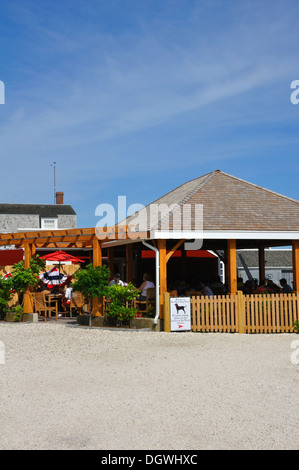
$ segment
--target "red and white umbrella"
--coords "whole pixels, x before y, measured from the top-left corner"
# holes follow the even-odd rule
[[[57,285],[60,286],[64,285],[71,277],[71,276],[62,274],[57,267],[53,267],[53,268],[46,272],[40,274],[39,276],[42,282],[48,286],[50,288]]]
[[[71,262],[77,264],[84,261],[81,259],[71,255],[61,250],[55,252],[47,254],[43,256],[40,256],[40,260],[41,259],[48,261],[54,261],[59,263],[66,262]]]
[[[53,268],[49,271],[40,275],[41,280],[45,283],[50,287],[56,285],[62,286],[64,284],[72,277],[63,275],[60,271],[60,264],[64,262],[71,262],[77,264],[85,261],[81,260],[83,259],[78,258],[67,253],[61,250],[55,252],[47,254],[43,256],[40,256],[40,258],[46,261],[54,261],[59,263],[58,270],[57,268]]]

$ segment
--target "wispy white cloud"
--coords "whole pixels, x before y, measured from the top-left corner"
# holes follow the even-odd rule
[[[161,18],[158,14],[146,17],[142,8],[128,19],[135,25],[131,29],[122,24],[120,30],[115,34],[115,25],[104,28],[103,22],[97,31],[91,9],[97,4],[84,8],[79,1],[77,13],[82,13],[82,26],[79,31],[80,18],[75,15],[59,16],[56,9],[52,20],[45,20],[45,10],[18,3],[18,7],[12,9],[15,23],[27,32],[19,38],[19,44],[25,47],[24,55],[19,54],[18,72],[24,70],[25,81],[16,81],[5,110],[1,109],[0,154],[4,162],[4,168],[11,169],[14,161],[30,160],[37,175],[42,176],[41,160],[61,159],[61,166],[69,172],[70,180],[76,175],[85,181],[89,179],[91,188],[98,186],[89,173],[101,169],[106,172],[107,179],[118,178],[127,169],[129,175],[135,175],[142,171],[142,153],[148,156],[147,148],[152,148],[154,140],[172,139],[169,148],[182,145],[185,131],[192,139],[185,148],[192,162],[200,136],[201,154],[216,155],[219,162],[226,155],[238,155],[232,148],[237,144],[225,142],[226,150],[206,140],[225,127],[232,137],[235,128],[243,124],[253,129],[255,124],[268,125],[275,119],[281,122],[290,119],[294,111],[288,103],[280,104],[283,93],[288,98],[289,82],[296,78],[297,62],[296,40],[298,36],[293,13],[284,8],[280,2],[262,2],[228,2],[226,7],[219,1],[188,2],[187,12],[180,17],[180,2],[167,2]],[[158,151],[151,156],[152,169],[155,165],[168,167]],[[256,145],[269,142],[267,133],[262,136],[257,133],[255,137]],[[177,155],[172,162],[173,168],[183,167],[183,162]],[[108,13],[113,16],[120,2],[113,2]],[[238,147],[245,148],[251,137],[244,136]],[[197,136],[191,134],[190,127],[196,129],[197,124]],[[5,161],[7,155],[12,157]]]

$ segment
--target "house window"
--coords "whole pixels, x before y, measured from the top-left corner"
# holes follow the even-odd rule
[[[41,221],[41,228],[44,229],[57,229],[57,218],[42,218]]]

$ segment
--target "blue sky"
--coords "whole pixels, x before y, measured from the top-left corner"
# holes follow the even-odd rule
[[[0,106],[1,203],[53,203],[53,170],[51,163],[56,161],[56,189],[65,193],[65,203],[71,204],[77,212],[79,227],[93,227],[98,221],[95,212],[97,205],[104,203],[116,206],[118,196],[126,195],[128,205],[135,203],[147,204],[187,181],[217,169],[299,200],[299,106],[291,103],[291,81],[299,79],[299,0],[233,0],[62,0],[55,2],[48,0],[0,0],[0,79],[5,83],[5,104]]]

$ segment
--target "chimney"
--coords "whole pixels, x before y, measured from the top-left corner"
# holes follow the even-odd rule
[[[56,192],[56,204],[62,204],[63,206],[64,202],[64,193],[62,192]]]

